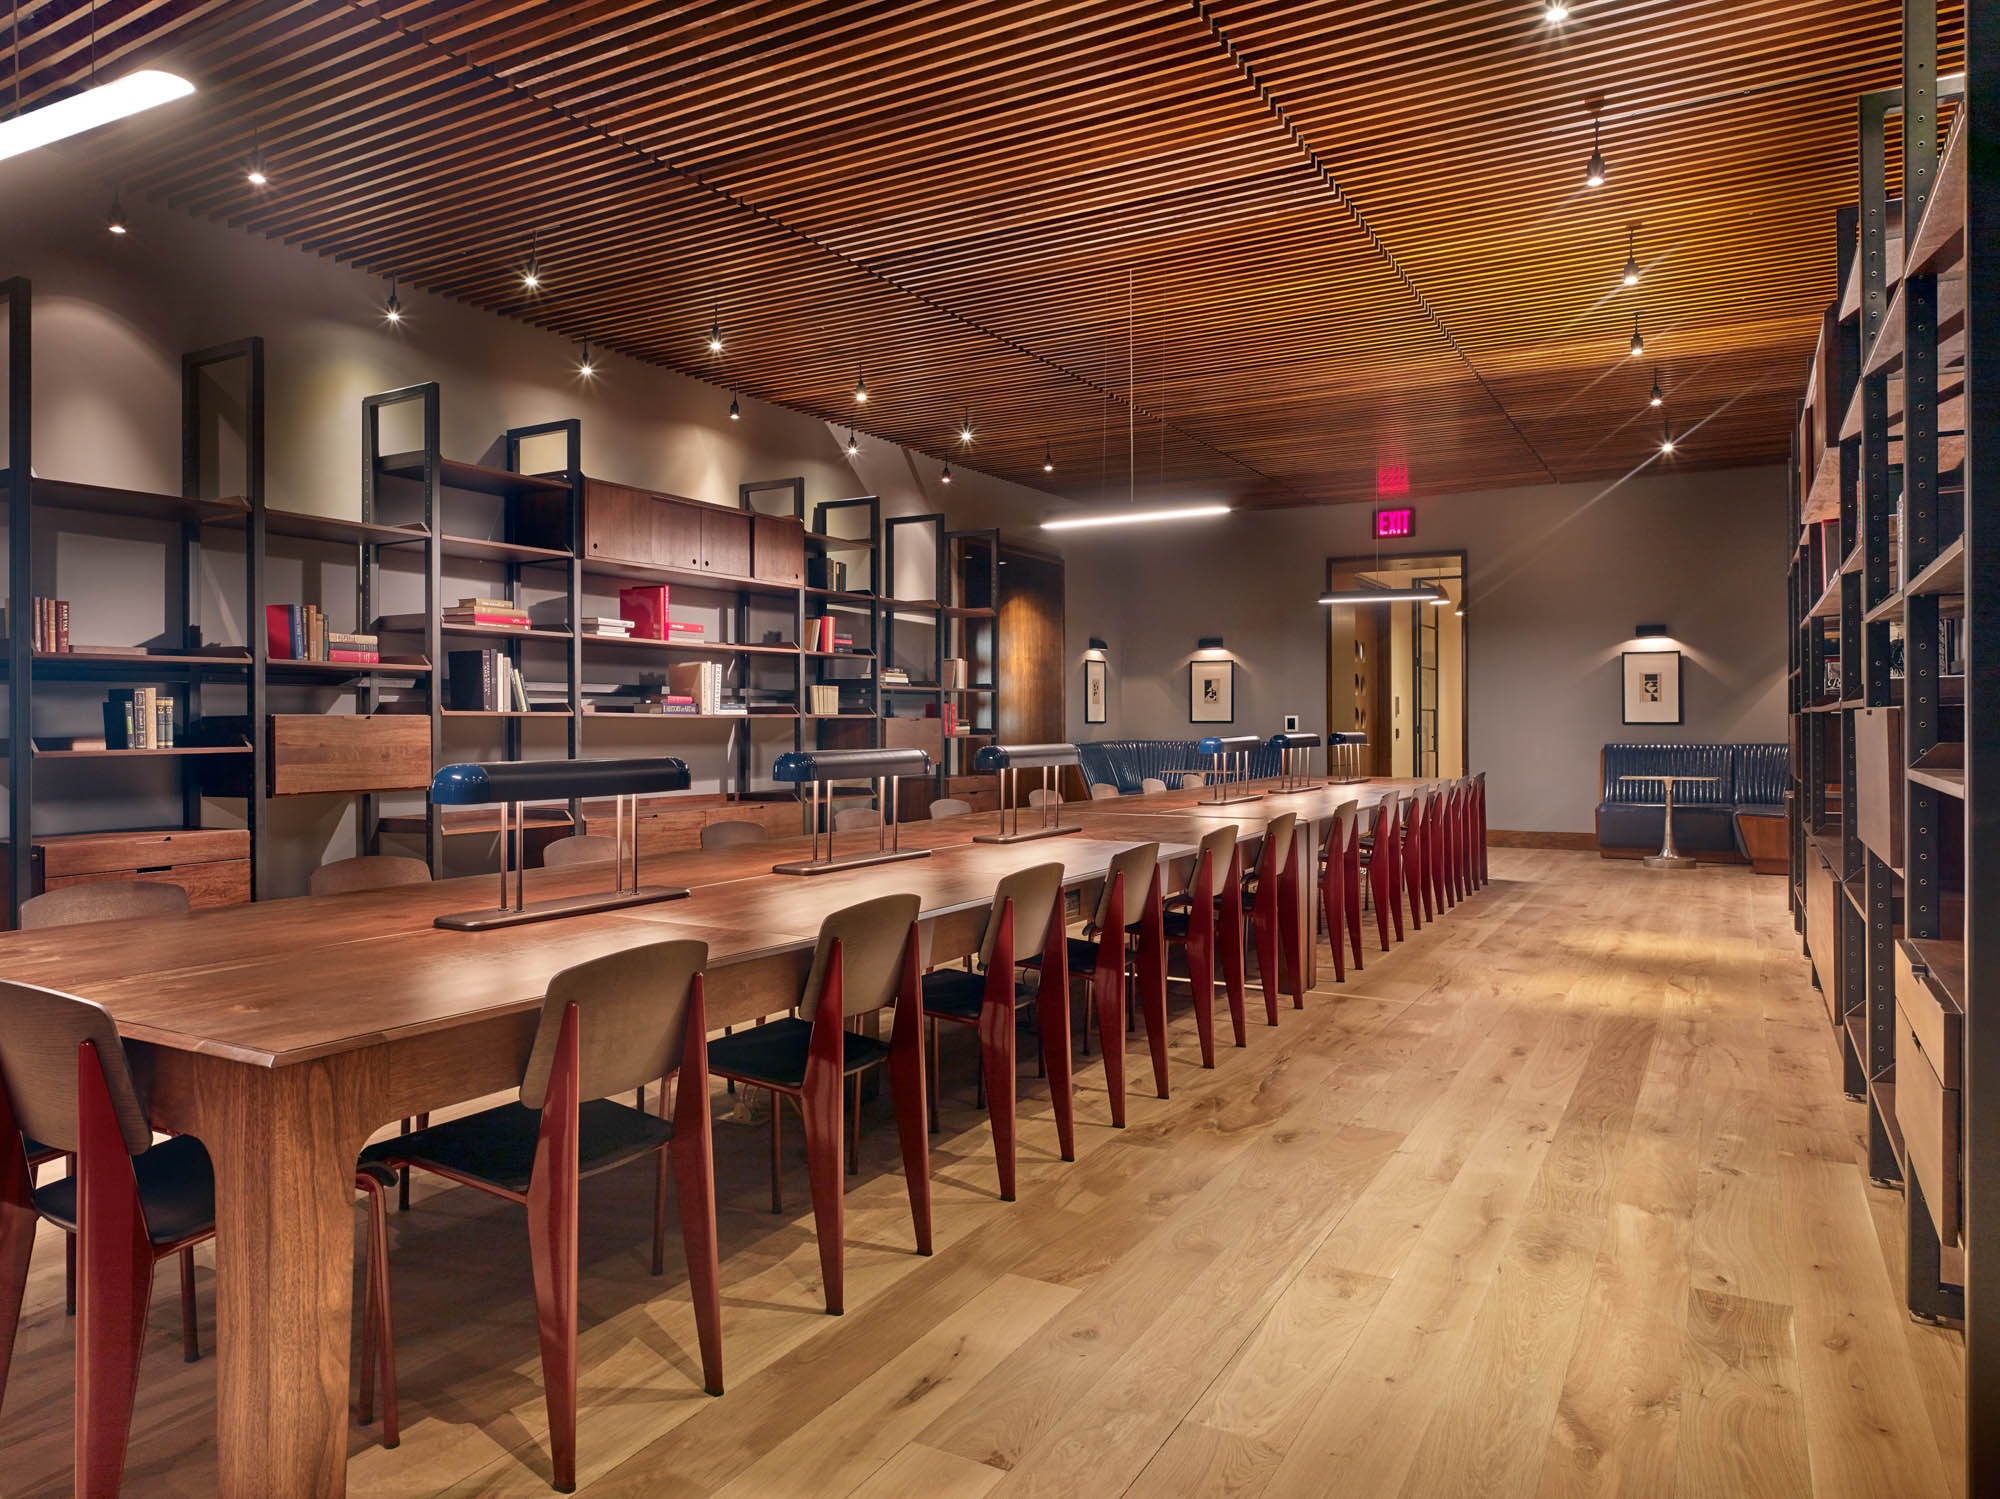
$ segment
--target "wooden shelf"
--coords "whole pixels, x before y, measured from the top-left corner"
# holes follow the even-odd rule
[[[266,674],[271,678],[291,676],[307,681],[352,676],[386,675],[407,676],[430,674],[433,669],[431,664],[421,656],[387,657],[376,663],[303,660],[276,658],[267,661]]]
[[[515,565],[551,565],[568,563],[573,555],[568,551],[469,537],[448,535],[439,537],[439,550],[444,556]]]
[[[573,638],[570,630],[534,627],[523,629],[453,623],[445,623],[440,626],[442,634],[472,637],[565,640]],[[401,614],[379,617],[374,623],[374,633],[407,634],[422,634],[426,626],[425,616],[418,614]]]
[[[1903,592],[1907,596],[1956,595],[1964,592],[1964,538],[1960,536],[1942,548],[1936,557],[1905,585]]]
[[[1837,575],[1822,593],[1808,611],[1807,618],[1818,619],[1838,618],[1841,610],[1841,577]]]
[[[937,613],[946,607],[936,600],[913,600],[890,598],[885,597],[879,600],[885,609],[900,612],[916,612]]]
[[[1906,938],[1901,939],[1913,959],[1926,969],[1934,989],[1941,990],[1959,1015],[1965,1012],[1966,987],[1965,950],[1962,941],[1945,938]]]
[[[876,721],[879,716],[873,713],[842,713],[828,714],[804,713],[797,716],[804,719],[823,721]]]
[[[1905,329],[1905,284],[1899,281],[1886,310],[1881,331],[1872,349],[1863,350],[1862,372],[1864,376],[1893,370],[1900,367],[1904,351]],[[1965,323],[1965,293],[1963,280],[1951,279],[1937,282],[1937,339],[1940,370],[1950,365],[1948,345],[1963,334]]]
[[[1939,163],[1937,175],[1908,251],[1911,274],[1935,274],[1961,261],[1966,220],[1968,110],[1959,110]]]
[[[697,654],[756,655],[797,657],[801,652],[796,645],[780,644],[744,644],[714,641],[663,640],[584,634],[580,637],[586,645],[612,645],[618,647],[687,652]]]
[[[1866,1075],[1869,1053],[1867,1043],[1865,1007],[1857,1007],[1846,1014],[1843,1021],[1843,1027],[1848,1042]]]
[[[441,709],[441,717],[448,719],[569,719],[572,715],[568,709],[533,709],[525,712],[518,710],[461,710]]]
[[[583,561],[583,571],[586,577],[641,583],[658,583],[723,592],[757,593],[795,598],[801,590],[795,585],[774,583],[747,577],[714,573],[706,570],[663,567],[588,557]]]
[[[267,509],[265,515],[267,535],[347,545],[396,545],[420,543],[430,534],[421,526],[393,526],[307,513]],[[232,520],[232,527],[241,524]]]
[[[586,704],[584,711],[585,717],[652,722],[720,722],[791,721],[805,716],[793,710],[706,714],[629,712],[603,709]],[[861,715],[871,718],[875,715]]]
[[[896,692],[955,693],[990,693],[996,689],[991,685],[979,685],[963,687],[943,687],[936,684],[882,684],[882,690]]]
[[[144,679],[149,673],[165,671],[176,676],[203,669],[226,670],[247,670],[250,664],[249,651],[234,647],[241,655],[216,655],[173,653],[151,653],[141,650],[111,652],[90,650],[65,652],[36,652],[33,659],[35,675],[57,677],[68,675]]]
[[[1900,620],[1904,601],[1904,595],[1901,589],[1893,592],[1879,604],[1864,612],[1863,619],[1865,623],[1875,623],[1887,620]]]
[[[877,544],[871,538],[854,538],[810,531],[805,531],[803,540],[830,550],[873,550]]]
[[[441,485],[445,488],[503,496],[537,493],[569,494],[568,480],[522,474],[444,458],[439,465]],[[424,456],[421,450],[380,457],[377,467],[380,474],[421,483],[424,475]]]
[[[209,746],[183,745],[154,749],[80,749],[46,750],[37,747],[34,751],[34,759],[129,758],[157,758],[220,755],[238,755],[251,753],[251,746],[244,744],[229,746]]]
[[[1965,795],[1964,746],[1961,741],[1942,741],[1924,753],[1906,772],[1907,779],[1962,800]]]
[[[816,658],[840,660],[873,661],[877,659],[876,652],[806,650],[803,654]]]
[[[997,618],[997,611],[992,608],[977,608],[957,606],[944,606],[940,611],[945,617],[963,619],[990,619]]]
[[[37,477],[31,480],[32,504],[43,508],[79,511],[166,522],[219,523],[242,519],[248,514],[248,503],[241,498],[191,499],[180,496]],[[11,470],[0,470],[0,490],[11,486]]]
[[[1881,1077],[1869,1080],[1868,1091],[1877,1116],[1881,1119],[1891,1150],[1900,1170],[1907,1176],[1908,1165],[1901,1123],[1896,1114],[1893,1072],[1893,1067]]]
[[[807,596],[824,600],[832,607],[848,606],[856,608],[870,608],[879,601],[876,596],[871,594],[814,587],[806,587],[803,591]]]

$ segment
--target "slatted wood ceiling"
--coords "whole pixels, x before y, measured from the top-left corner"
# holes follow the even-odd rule
[[[194,78],[199,98],[90,137],[78,159],[127,194],[298,245],[418,290],[462,299],[1010,478],[1079,496],[1127,485],[1127,403],[1135,407],[1137,482],[1279,504],[1369,500],[1404,477],[1412,493],[1615,477],[1656,456],[1660,419],[1644,401],[1657,364],[1686,469],[1780,460],[1821,310],[1832,297],[1831,214],[1853,196],[1855,95],[1895,81],[1900,9],[1892,0],[1578,0],[1568,25],[1545,25],[1537,0],[1333,4],[1310,0],[700,0],[684,3],[379,0],[102,0],[94,9],[100,73],[156,62]],[[31,104],[78,88],[89,62],[91,9],[80,0],[20,4],[22,98]],[[1584,189],[1591,100],[1601,101],[1609,184]],[[537,229],[546,289],[527,295],[517,275]],[[1628,224],[1638,226],[1642,286],[1620,286]],[[259,192],[243,176],[255,129],[274,180]],[[1,35],[0,100],[12,97],[18,63]],[[714,359],[705,335],[719,305],[727,351]],[[968,454],[954,439],[968,407],[978,438]],[[1626,356],[1636,310],[1649,353]],[[861,370],[873,400],[851,400]]]

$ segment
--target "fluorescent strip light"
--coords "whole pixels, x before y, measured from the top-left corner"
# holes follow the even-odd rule
[[[1091,516],[1049,520],[1042,522],[1042,530],[1057,531],[1213,517],[1231,513],[1231,506],[1224,504],[1207,504],[1163,509],[1118,511]]]
[[[0,161],[192,94],[195,85],[172,73],[146,69],[0,123]]]
[[[1418,602],[1443,603],[1448,601],[1430,588],[1402,590],[1349,590],[1326,593],[1320,596],[1318,602],[1323,605],[1358,605],[1397,602]]]

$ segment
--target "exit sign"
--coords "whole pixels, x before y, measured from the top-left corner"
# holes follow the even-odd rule
[[[1409,508],[1380,508],[1374,511],[1374,534],[1377,539],[1405,538],[1414,535],[1414,510]]]

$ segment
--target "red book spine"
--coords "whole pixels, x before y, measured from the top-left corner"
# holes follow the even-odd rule
[[[290,606],[279,604],[266,604],[267,659],[282,660],[291,659]]]
[[[633,637],[657,640],[665,639],[668,632],[668,588],[663,585],[626,587],[620,590],[620,617],[633,622]]]
[[[331,647],[327,659],[334,662],[376,664],[380,662],[379,651],[354,649],[339,647]]]
[[[699,634],[704,632],[705,627],[699,623],[668,620],[666,624],[667,630],[674,633],[690,633]]]

